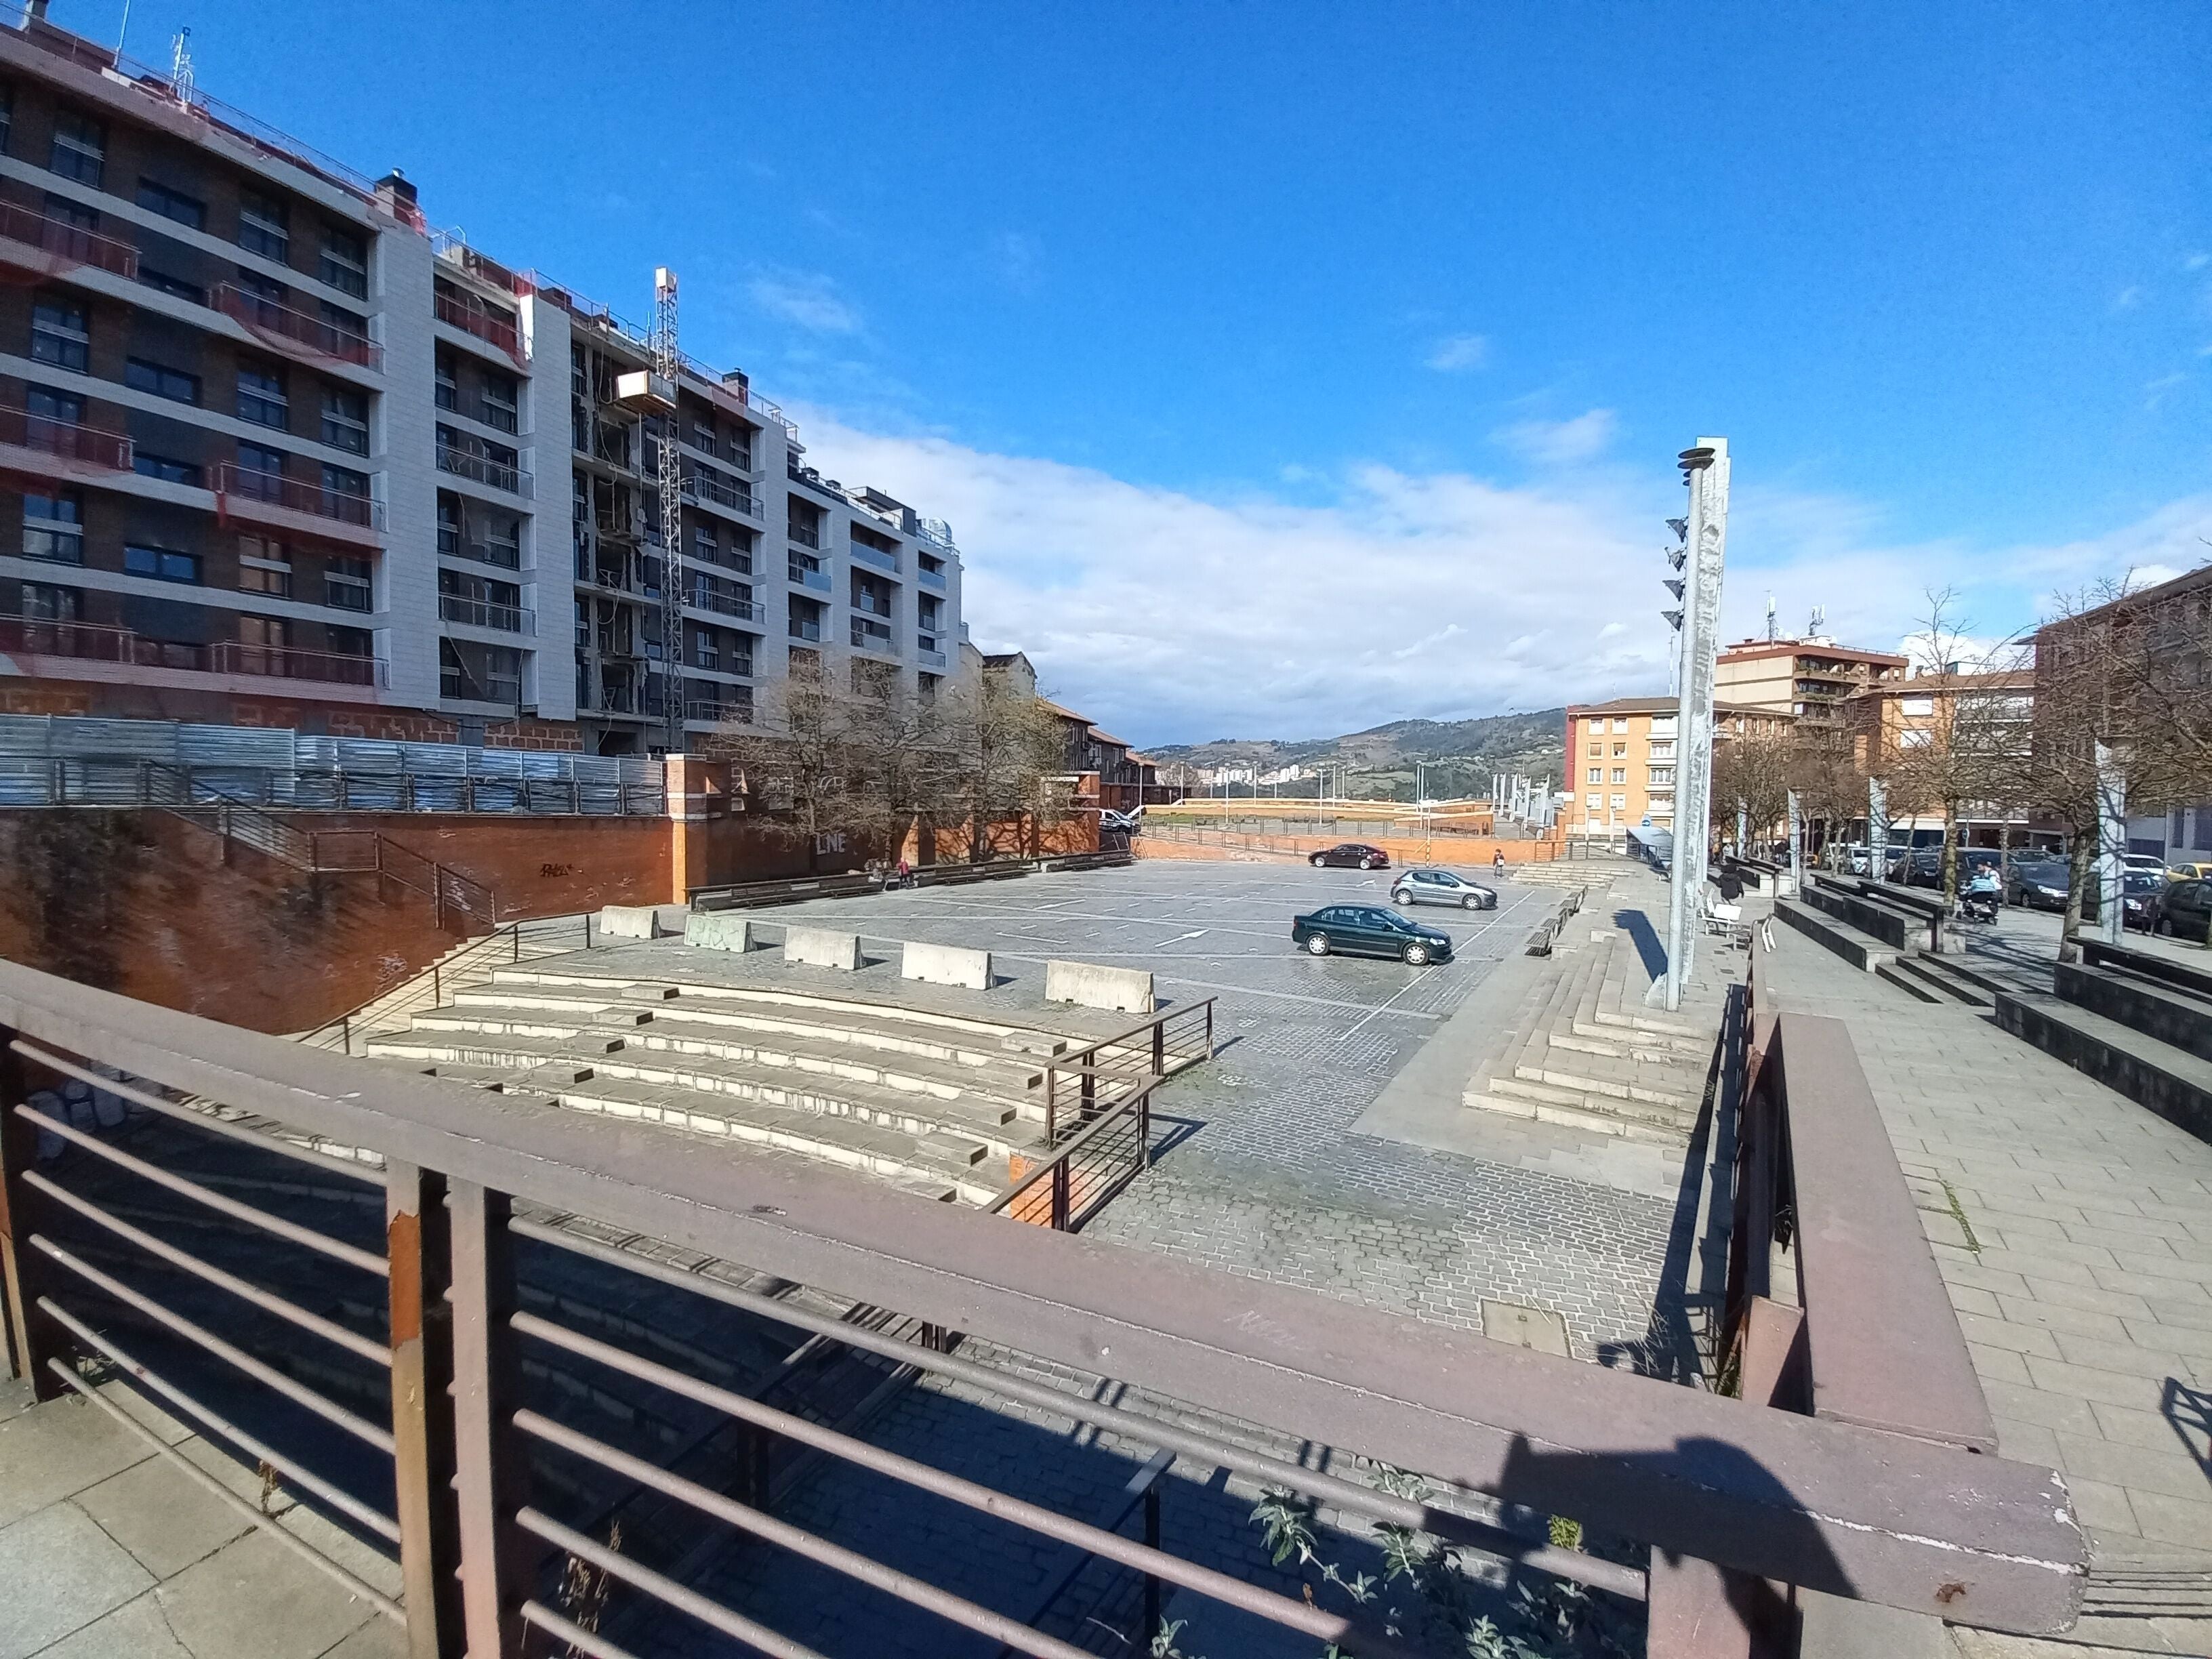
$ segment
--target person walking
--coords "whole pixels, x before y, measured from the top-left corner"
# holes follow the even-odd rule
[[[1505,861],[1501,847],[1494,850],[1493,858],[1493,874],[1502,879],[1505,868]]]
[[[901,889],[910,888],[913,884],[912,867],[907,858],[902,855],[897,864],[897,884]]]

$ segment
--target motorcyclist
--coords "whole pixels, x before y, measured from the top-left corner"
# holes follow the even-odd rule
[[[1984,863],[1977,866],[1961,894],[1962,908],[1970,913],[1983,913],[1993,920],[2002,896],[2002,885],[1993,866]]]

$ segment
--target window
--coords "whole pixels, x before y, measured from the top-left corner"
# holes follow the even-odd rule
[[[1611,781],[1615,784],[1624,784],[1626,781],[1626,769],[1618,767],[1612,769]]]
[[[280,651],[290,644],[290,624],[286,619],[246,614],[238,617],[240,642],[249,647],[264,647]],[[247,672],[254,672],[250,666]]]
[[[20,584],[21,613],[24,619],[51,622],[73,622],[82,619],[82,594],[79,590],[42,583],[27,582]]]
[[[1655,762],[1674,760],[1675,753],[1674,742],[1653,742],[1650,747],[1650,758]]]
[[[150,179],[141,178],[137,198],[138,206],[197,230],[204,229],[206,206],[203,201]]]
[[[482,396],[483,418],[487,424],[510,434],[519,432],[518,383],[513,376],[493,371],[485,375]]]
[[[201,381],[198,375],[136,357],[126,360],[125,382],[131,388],[182,403],[198,404],[201,399]]]
[[[492,513],[487,516],[484,527],[486,550],[490,562],[511,568],[520,568],[520,519]]]
[[[368,453],[366,395],[361,392],[326,386],[323,393],[322,437],[324,443],[361,455]]]
[[[12,133],[12,88],[0,85],[0,153],[6,153],[9,149]]]
[[[1592,767],[1588,769],[1588,781],[1592,784],[1598,784],[1603,782],[1602,773],[1603,769],[1597,767]]]
[[[33,306],[31,339],[31,356],[36,361],[82,373],[88,369],[89,338],[85,312],[82,305],[57,295],[38,298]]]
[[[279,264],[289,264],[289,240],[287,208],[283,203],[248,191],[241,196],[238,242],[242,248]]]
[[[326,495],[366,499],[369,495],[369,482],[366,474],[326,463],[322,467],[322,487]]]
[[[56,223],[87,232],[98,232],[100,222],[100,214],[97,209],[69,198],[48,191],[44,198],[44,210],[46,216]]]
[[[1613,745],[1612,752],[1614,758],[1625,758],[1627,752],[1627,746],[1626,743],[1616,742]]]
[[[318,306],[320,320],[338,337],[356,346],[365,348],[368,342],[367,322],[359,313],[325,300]]]
[[[366,269],[367,248],[363,238],[350,231],[327,225],[324,226],[318,275],[324,283],[359,298],[367,296]]]
[[[147,266],[141,263],[137,278],[140,283],[167,295],[202,306],[207,303],[206,289],[203,287],[168,275]]]
[[[332,624],[325,627],[326,649],[331,653],[343,655],[366,658],[373,653],[373,635],[369,630]]]
[[[719,671],[721,665],[720,640],[718,631],[709,628],[696,627],[692,629],[693,655],[693,665]]]
[[[1587,796],[1586,800],[1587,806],[1593,811],[1599,810],[1602,805],[1602,796],[1598,793],[1591,793]]]
[[[287,471],[287,456],[285,452],[240,440],[238,445],[238,465],[242,471],[282,477]]]
[[[1649,787],[1652,789],[1662,789],[1671,790],[1674,781],[1674,769],[1671,766],[1650,768],[1649,777]]]
[[[275,305],[283,305],[289,298],[289,289],[281,282],[240,266],[237,272],[236,285],[240,291]]]
[[[48,166],[56,174],[97,187],[102,183],[105,151],[105,132],[103,125],[74,111],[64,109],[57,111]]]
[[[82,425],[83,422],[83,399],[75,394],[35,386],[27,389],[26,412],[34,421],[66,425]]]
[[[241,535],[239,539],[240,591],[264,593],[275,597],[289,597],[293,592],[293,568],[289,550],[281,542],[255,535]]]
[[[138,475],[171,483],[203,488],[204,475],[202,467],[197,464],[158,455],[140,448],[134,452],[134,470]]]
[[[373,566],[367,556],[332,555],[326,558],[325,574],[325,604],[337,608],[365,612],[373,609]]]
[[[201,560],[198,555],[153,547],[126,544],[125,550],[125,569],[128,574],[156,580],[198,585],[201,579]]]
[[[259,367],[241,363],[237,371],[237,416],[245,421],[283,430],[289,426],[289,402],[281,370],[272,367]]]
[[[463,535],[463,518],[458,498],[448,493],[441,491],[437,499],[436,549],[441,555],[457,556],[461,555]]]
[[[1617,811],[1625,810],[1626,805],[1626,795],[1616,793],[1611,796],[1611,809]]]
[[[437,408],[455,411],[459,410],[454,356],[448,348],[441,346],[436,349],[434,365],[434,401]]]
[[[1612,730],[1616,733],[1626,732],[1629,728],[1628,720],[1622,716],[1615,716],[1613,721]]]
[[[52,495],[27,493],[24,495],[23,556],[77,565],[83,563],[82,499],[74,492],[66,492]]]
[[[1652,716],[1650,724],[1650,736],[1655,740],[1670,739],[1675,737],[1677,716],[1673,714]]]

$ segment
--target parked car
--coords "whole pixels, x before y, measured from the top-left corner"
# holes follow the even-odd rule
[[[1939,845],[1917,848],[1893,866],[1892,879],[1915,885],[1941,888],[1943,848]],[[1957,882],[1962,890],[1979,867],[2001,868],[2002,861],[2000,849],[1984,848],[1960,848],[1957,854]]]
[[[1315,957],[1334,952],[1396,957],[1414,967],[1451,959],[1453,942],[1449,933],[1419,923],[1389,908],[1376,906],[1337,905],[1293,918],[1292,939]]]
[[[1316,867],[1355,867],[1362,869],[1386,869],[1389,867],[1389,858],[1382,849],[1363,843],[1343,843],[1311,854],[1309,862]]]
[[[2007,883],[2007,902],[2037,908],[2063,909],[2067,902],[2071,873],[2069,866],[2061,860],[2030,860],[2012,865]]]
[[[2183,861],[2167,864],[2166,872],[2170,880],[2176,881],[2212,879],[2212,862],[2193,861]]]
[[[2162,913],[2153,927],[2155,933],[2212,943],[2212,877],[2180,880],[2169,886],[2163,896]],[[2212,866],[2197,866],[2211,870]]]
[[[1392,902],[1407,906],[1421,903],[1443,904],[1468,909],[1495,909],[1498,897],[1494,890],[1445,870],[1423,867],[1408,870],[1397,877],[1391,890]]]
[[[2160,856],[2147,854],[2123,854],[2122,859],[2123,868],[2128,871],[2141,871],[2164,875],[2166,867],[2165,860]]]
[[[2154,932],[2164,915],[2167,884],[2162,867],[2155,872],[2132,867],[2122,871],[2124,927]],[[2082,921],[2092,923],[2100,920],[2100,897],[2094,878],[2082,896]]]

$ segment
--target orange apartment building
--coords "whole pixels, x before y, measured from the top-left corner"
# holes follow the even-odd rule
[[[1561,822],[1568,836],[1617,838],[1628,830],[1642,828],[1672,830],[1674,814],[1677,699],[1663,697],[1621,698],[1595,705],[1574,705],[1565,711],[1565,774],[1572,798],[1562,806]],[[1759,726],[1784,724],[1790,716],[1763,708],[1716,702],[1717,738],[1741,736]]]
[[[1723,649],[1716,659],[1716,701],[1820,725],[1832,725],[1844,720],[1844,705],[1852,696],[1868,685],[1905,678],[1909,665],[1906,656],[1839,646],[1823,635],[1792,639],[1744,641]]]

